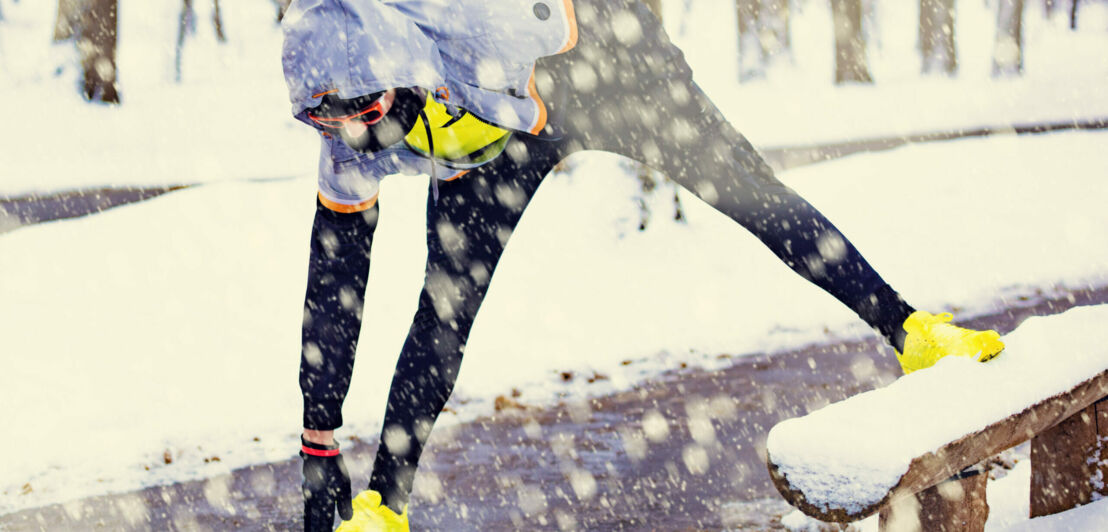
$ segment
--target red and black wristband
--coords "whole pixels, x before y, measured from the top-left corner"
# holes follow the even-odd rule
[[[338,456],[340,452],[339,444],[325,445],[308,441],[303,436],[301,437],[302,445],[301,452],[306,455],[320,457],[331,457]]]

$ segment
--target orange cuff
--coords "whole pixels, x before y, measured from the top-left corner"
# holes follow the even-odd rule
[[[320,203],[332,211],[340,213],[354,213],[366,211],[376,205],[377,199],[377,195],[367,201],[352,205],[337,203],[327,198],[320,192],[318,196]]]

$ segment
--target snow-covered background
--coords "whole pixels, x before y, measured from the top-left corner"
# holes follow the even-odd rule
[[[185,42],[181,83],[173,83],[179,1],[121,2],[118,68],[124,107],[117,109],[85,104],[76,93],[77,70],[72,43],[49,46],[57,2],[0,0],[4,5],[0,34],[0,91],[12,105],[5,109],[0,195],[97,185],[188,183],[311,175],[319,148],[313,131],[288,117],[288,101],[280,66],[280,37],[270,0],[237,0],[222,7],[227,43],[217,43],[208,2],[196,2],[196,32]],[[1083,2],[1079,31],[1069,32],[1062,8],[1049,20],[1043,18],[1040,2],[1030,2],[1025,17],[1025,77],[994,82],[989,76],[995,24],[992,2],[970,0],[959,2],[955,28],[960,73],[954,78],[920,79],[916,39],[916,2],[876,1],[870,61],[875,86],[836,87],[832,84],[833,54],[829,6],[824,0],[801,0],[792,20],[794,62],[779,64],[763,82],[739,85],[733,3],[729,0],[664,0],[666,24],[675,42],[684,50],[699,82],[746,136],[761,148],[972,127],[1108,116],[1108,101],[1102,89],[1108,68],[1108,33],[1104,2]]]
[[[301,413],[296,381],[301,313],[318,144],[311,130],[291,119],[280,69],[280,36],[269,0],[224,2],[227,43],[216,43],[205,2],[197,2],[197,33],[186,43],[181,84],[172,81],[177,2],[121,2],[119,67],[123,107],[88,105],[77,96],[71,44],[50,46],[54,2],[0,0],[0,97],[9,103],[0,126],[0,197],[99,186],[205,184],[90,217],[23,228],[0,235],[1,424],[11,436],[0,440],[0,476],[0,512],[152,484],[208,476],[242,465],[293,456]],[[518,387],[526,404],[624,388],[679,364],[718,365],[717,353],[742,354],[870,333],[851,313],[786,269],[749,234],[685,193],[686,224],[657,220],[639,233],[633,170],[613,155],[584,154],[544,184],[513,239],[473,332],[449,423],[485,412],[492,398]],[[958,307],[963,318],[1023,293],[1108,284],[1107,132],[1070,132],[1036,136],[1005,136],[917,145],[784,172],[781,177],[827,214],[913,305],[934,311]],[[1033,2],[1026,15],[1026,75],[1016,80],[989,79],[993,9],[981,0],[958,2],[959,76],[921,80],[914,48],[917,18],[912,2],[880,2],[871,62],[875,86],[833,87],[830,25],[826,3],[808,0],[794,18],[795,65],[783,65],[759,83],[738,85],[732,3],[725,0],[667,1],[666,25],[694,68],[698,80],[756,146],[770,147],[985,126],[1108,117],[1108,3],[1083,3],[1079,31],[1070,32],[1061,13],[1047,21]],[[340,436],[376,434],[392,371],[422,280],[425,178],[393,178],[385,180],[358,362]],[[605,374],[610,380],[561,382],[560,371]],[[665,213],[665,194],[658,194],[653,209]]]

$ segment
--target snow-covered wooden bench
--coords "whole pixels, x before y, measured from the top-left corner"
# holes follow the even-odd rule
[[[927,370],[905,376],[885,388],[863,393],[799,418],[784,421],[771,430],[767,444],[767,462],[773,482],[787,501],[808,515],[825,521],[850,522],[880,512],[881,529],[901,529],[896,521],[926,530],[982,530],[988,514],[985,492],[986,475],[965,474],[966,470],[1013,446],[1031,440],[1032,483],[1030,504],[1032,517],[1059,512],[1089,502],[1108,476],[1099,452],[1108,435],[1108,379],[1108,338],[1102,333],[1108,325],[1108,306],[1075,308],[1056,316],[1031,318],[1004,339],[1008,347],[1001,356],[986,364],[950,357]]]

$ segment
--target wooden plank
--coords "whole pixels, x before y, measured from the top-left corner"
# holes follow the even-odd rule
[[[987,474],[982,473],[960,479],[950,479],[924,490],[913,496],[903,498],[881,509],[879,515],[879,531],[884,532],[908,532],[912,531],[943,532],[983,532],[989,512],[986,496]]]
[[[1031,452],[1031,469],[1030,511],[1031,517],[1050,515],[1092,502],[1093,487],[1091,481],[1098,452],[1095,405],[1090,405],[1073,416],[1037,435],[1032,439]]]
[[[770,476],[776,488],[789,503],[808,515],[825,521],[846,522],[858,520],[878,512],[884,506],[899,499],[913,495],[939,483],[967,467],[981,462],[1004,450],[1020,444],[1080,412],[1097,401],[1108,396],[1108,371],[1103,371],[1066,392],[1050,397],[1031,406],[1022,411],[949,443],[935,451],[924,454],[912,460],[907,471],[883,499],[860,509],[826,508],[809,503],[802,492],[793,488],[774,463],[767,461]]]
[[[1105,448],[1108,443],[1108,397],[1094,404],[1096,416],[1096,420],[1098,444],[1098,454],[1094,468],[1094,473],[1097,483],[1094,487],[1094,492],[1100,496],[1108,496],[1108,452]]]

